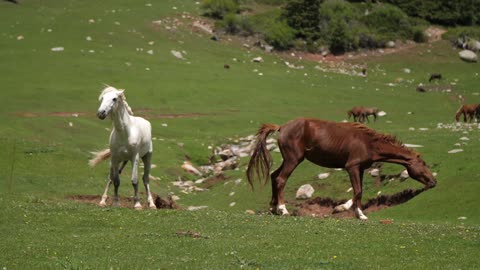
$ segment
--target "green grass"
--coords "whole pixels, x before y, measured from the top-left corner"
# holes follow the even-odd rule
[[[479,187],[476,155],[480,150],[478,128],[474,128],[467,134],[436,128],[438,122],[452,123],[454,113],[460,104],[454,96],[461,94],[469,104],[477,102],[479,65],[463,63],[447,42],[422,45],[406,52],[368,59],[369,79],[321,72],[313,68],[317,63],[303,62],[305,70],[292,70],[283,65],[283,60],[298,61],[253,50],[249,51],[227,41],[212,42],[207,35],[191,31],[190,20],[182,17],[183,11],[196,16],[200,11],[194,1],[173,0],[153,2],[112,1],[25,1],[19,6],[0,1],[0,70],[1,76],[0,108],[0,268],[13,269],[242,269],[403,269],[410,266],[420,269],[474,269],[478,265],[480,212],[476,206]],[[194,179],[181,171],[180,166],[187,154],[196,165],[207,164],[211,151],[206,147],[227,143],[228,139],[253,134],[261,123],[282,123],[301,116],[341,121],[346,118],[346,111],[354,105],[377,106],[388,114],[370,126],[380,131],[397,135],[403,142],[425,145],[419,150],[438,175],[438,186],[401,205],[370,214],[368,221],[246,215],[245,210],[267,210],[271,187],[257,187],[253,193],[247,185],[243,169],[248,160],[242,159],[242,170],[226,172],[227,180],[202,193],[184,195],[170,184],[179,177]],[[134,211],[130,209],[99,208],[70,201],[65,197],[72,195],[101,194],[108,169],[107,162],[92,170],[86,165],[91,152],[106,147],[111,123],[96,118],[97,98],[104,82],[125,89],[129,104],[152,122],[154,138],[153,175],[161,179],[152,183],[152,191],[163,196],[173,192],[181,197],[180,206],[209,205],[208,209],[197,212],[179,211]],[[315,180],[316,174],[330,170],[304,162],[295,171],[287,184],[286,197],[293,204],[296,189],[305,182],[321,186],[314,195],[345,199],[352,195],[344,191],[350,186],[346,173],[335,171],[327,180]],[[454,93],[415,93],[415,86],[420,82],[426,83],[429,73],[440,72],[446,78],[438,84],[455,83]],[[381,191],[384,195],[421,185],[411,180],[377,187],[366,175],[364,202]],[[463,135],[470,138],[461,154],[446,154]],[[177,31],[165,30],[166,17],[179,19],[183,24]],[[127,169],[120,188],[121,196],[132,196]],[[175,234],[181,231],[195,231],[208,238],[192,238]],[[184,118],[164,118],[160,116],[174,113],[201,114]],[[179,60],[171,55],[170,50],[185,51],[187,60]],[[390,164],[384,168],[386,173],[397,173],[404,169]],[[251,58],[260,55],[266,60],[263,64],[250,63]],[[381,225],[379,219],[394,219],[393,225]],[[400,77],[405,81],[393,87],[387,85]],[[51,47],[65,47],[64,52],[51,52]],[[274,152],[275,165],[279,165],[280,155]],[[151,21],[162,20],[165,24],[154,26]],[[403,73],[403,68],[411,68],[412,74]],[[67,116],[55,116],[55,112],[66,112]],[[231,70],[224,70],[223,64],[230,64]],[[72,113],[81,113],[78,117],[68,116]],[[428,131],[417,131],[426,126]]]

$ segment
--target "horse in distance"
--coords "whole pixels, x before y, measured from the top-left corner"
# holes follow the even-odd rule
[[[463,114],[463,121],[466,122],[470,122],[470,123],[475,119],[479,119],[480,117],[480,104],[465,104],[467,105],[462,105],[457,111],[455,115],[455,119],[457,122],[460,121],[460,118]]]
[[[361,210],[362,188],[364,171],[375,162],[388,162],[403,165],[407,169],[409,176],[425,185],[426,189],[435,187],[437,181],[419,154],[405,147],[394,137],[379,133],[361,124],[355,123],[341,123],[309,118],[300,118],[290,121],[283,125],[263,124],[257,132],[257,142],[247,168],[247,179],[252,187],[254,178],[262,180],[266,183],[272,164],[272,157],[266,147],[266,139],[272,133],[278,131],[278,144],[283,160],[281,166],[270,175],[272,190],[272,195],[270,203],[272,212],[283,215],[288,214],[284,198],[284,190],[287,180],[298,165],[306,159],[317,165],[330,168],[342,168],[347,171],[354,191],[353,199],[344,204],[337,206],[336,211],[343,211],[353,206],[356,217],[360,219],[368,219]]]

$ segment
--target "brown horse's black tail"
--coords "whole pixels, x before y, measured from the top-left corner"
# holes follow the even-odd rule
[[[280,126],[272,124],[263,124],[258,131],[256,135],[257,137],[257,143],[255,147],[254,151],[249,162],[246,174],[247,174],[247,179],[253,190],[253,180],[256,176],[259,179],[263,179],[265,184],[267,183],[270,170],[272,163],[272,158],[266,146],[266,140],[269,135],[273,132],[280,130]]]
[[[347,111],[348,119],[350,119],[353,113],[352,110],[348,110],[350,111]]]

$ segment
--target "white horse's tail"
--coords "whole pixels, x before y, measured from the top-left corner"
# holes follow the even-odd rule
[[[93,158],[89,160],[89,164],[91,167],[95,167],[97,165],[101,162],[110,158],[111,157],[111,153],[110,149],[105,149],[97,152],[93,152],[91,153],[95,156]]]

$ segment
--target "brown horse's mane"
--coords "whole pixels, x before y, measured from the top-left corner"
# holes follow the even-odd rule
[[[363,124],[359,123],[347,123],[349,124],[353,127],[366,133],[374,139],[372,140],[379,141],[393,145],[401,148],[407,150],[413,154],[417,154],[415,151],[409,148],[405,147],[402,141],[401,141],[395,136],[388,134],[383,134],[371,129]]]

